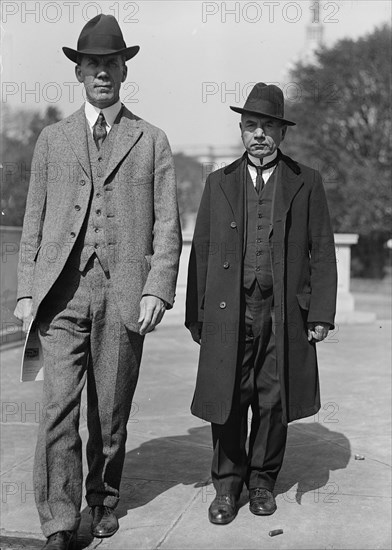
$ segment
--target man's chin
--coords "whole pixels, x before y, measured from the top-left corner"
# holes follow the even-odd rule
[[[112,93],[109,94],[105,93],[95,94],[94,97],[89,97],[89,102],[98,108],[104,108],[109,106],[115,103],[117,101]]]
[[[256,158],[262,158],[269,155],[270,154],[268,150],[265,148],[260,148],[255,149],[252,149],[247,152],[252,156]]]

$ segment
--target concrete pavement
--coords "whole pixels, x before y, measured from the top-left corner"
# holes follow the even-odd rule
[[[122,497],[118,510],[121,530],[109,540],[92,540],[89,534],[90,517],[86,506],[78,539],[78,548],[123,550],[134,549],[376,549],[386,549],[391,547],[391,475],[390,438],[391,432],[390,315],[381,308],[377,322],[370,325],[340,325],[319,348],[322,406],[317,416],[290,424],[287,452],[276,490],[278,511],[270,517],[256,517],[250,513],[244,491],[238,517],[228,526],[214,526],[207,521],[207,509],[215,495],[209,480],[211,445],[209,425],[192,416],[189,411],[195,380],[198,350],[183,326],[183,289],[179,290],[177,308],[167,313],[163,324],[147,337],[140,378],[129,422],[127,449],[122,486]],[[21,351],[21,346],[2,351],[1,392],[2,407],[1,428],[2,445],[1,504],[1,549],[40,548],[43,540],[32,494],[32,470],[34,447],[41,406],[41,383],[18,383]],[[85,443],[87,435],[84,406],[82,414],[81,433]],[[281,528],[284,533],[270,538],[269,531]]]

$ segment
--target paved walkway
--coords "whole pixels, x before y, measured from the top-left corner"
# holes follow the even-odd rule
[[[256,517],[249,512],[245,492],[238,518],[228,526],[214,526],[207,521],[207,509],[215,495],[209,479],[211,445],[209,425],[192,416],[189,411],[194,386],[198,349],[182,326],[183,297],[180,291],[178,309],[167,313],[164,323],[147,338],[140,379],[131,414],[122,489],[122,499],[118,509],[121,530],[108,540],[91,539],[89,532],[90,516],[86,507],[83,511],[83,519],[78,539],[79,548],[125,550],[134,549],[386,549],[391,547],[391,459],[390,455],[391,413],[390,341],[391,321],[380,319],[372,325],[341,325],[319,348],[322,406],[317,416],[290,424],[286,456],[276,489],[278,509],[271,517]],[[32,494],[32,463],[40,406],[41,383],[18,383],[21,351],[20,346],[2,351],[1,392],[2,406],[1,549],[41,548],[43,540]],[[87,434],[84,407],[81,431],[85,443]],[[281,528],[284,533],[270,538],[269,531]]]

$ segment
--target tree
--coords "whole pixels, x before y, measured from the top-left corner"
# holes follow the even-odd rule
[[[373,276],[382,275],[384,258],[383,247],[391,229],[392,211],[390,197],[391,157],[390,77],[391,29],[386,25],[357,40],[345,39],[338,42],[331,48],[317,51],[315,63],[297,63],[291,72],[291,95],[289,99],[288,117],[298,122],[298,128],[286,150],[298,159],[319,169],[322,173],[329,201],[334,230],[338,232],[354,232],[360,234],[360,245],[354,253],[361,255],[361,242],[367,250],[360,261],[362,274]],[[369,251],[368,241],[373,243]]]
[[[43,115],[36,112],[17,111],[13,112],[8,109],[4,109],[4,117],[1,135],[1,225],[22,226],[27,194],[28,189],[31,163],[36,141],[41,131],[46,126],[61,120],[61,114],[56,107],[48,107]]]

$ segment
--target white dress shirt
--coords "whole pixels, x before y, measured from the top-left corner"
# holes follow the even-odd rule
[[[116,103],[110,106],[103,109],[100,109],[94,106],[90,103],[86,101],[85,106],[85,114],[91,133],[93,133],[93,128],[101,111],[105,118],[106,123],[106,127],[107,133],[109,133],[113,125],[116,118],[122,107],[121,101],[119,99]]]
[[[275,165],[265,170],[263,170],[262,174],[265,185],[277,166]],[[252,179],[253,185],[256,186],[257,171],[255,167],[254,167],[248,163],[248,169]],[[262,159],[262,164],[264,165],[274,160],[277,155],[277,150],[271,155],[267,156]],[[248,152],[248,157],[252,163],[257,166],[261,165],[260,159],[252,156]]]

